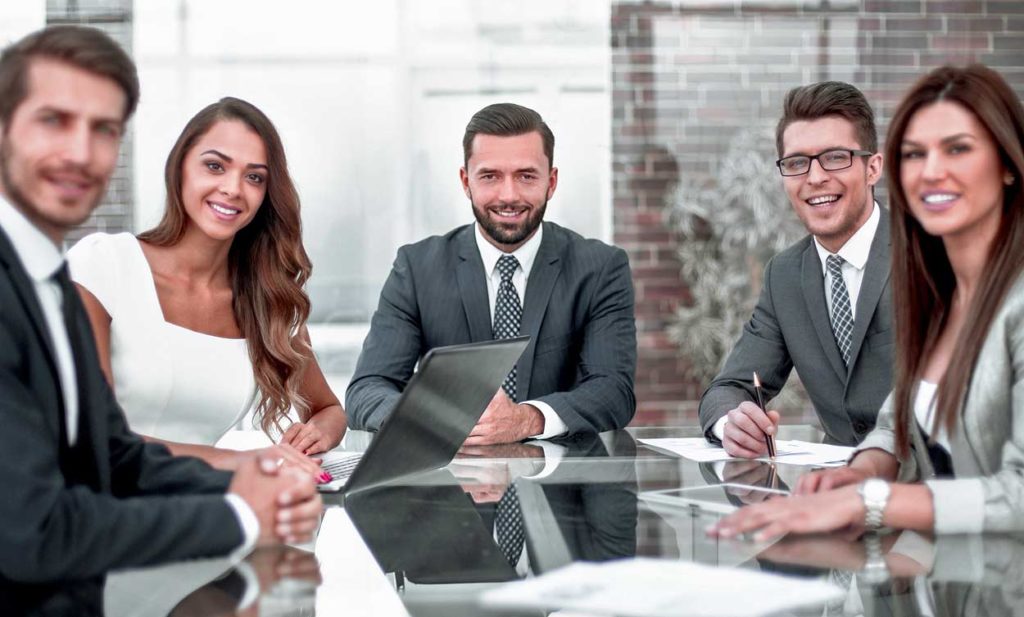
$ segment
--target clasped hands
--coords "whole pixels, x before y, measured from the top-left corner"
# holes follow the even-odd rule
[[[300,543],[309,541],[318,525],[323,505],[312,478],[308,473],[294,467],[283,467],[279,460],[262,453],[241,462],[233,477],[228,492],[240,496],[251,508],[259,523],[258,545],[263,546],[284,543]]]

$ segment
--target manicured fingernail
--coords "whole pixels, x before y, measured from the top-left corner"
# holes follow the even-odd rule
[[[334,479],[334,478],[330,473],[325,471],[323,474],[328,482],[335,480]]]

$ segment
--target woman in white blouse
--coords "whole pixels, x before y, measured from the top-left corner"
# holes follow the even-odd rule
[[[251,408],[265,433],[282,435],[273,455],[320,476],[318,464],[307,456],[337,446],[345,430],[344,412],[314,359],[305,325],[311,306],[303,287],[312,269],[302,243],[299,198],[290,177],[281,140],[271,121],[253,105],[235,98],[225,98],[201,110],[187,124],[168,157],[165,170],[167,208],[158,226],[137,236],[96,234],[85,238],[69,252],[70,269],[90,315],[102,366],[134,431],[166,445],[174,454],[198,456],[216,467],[231,469],[252,453],[218,449],[212,445]],[[289,409],[296,409],[301,421],[288,424]]]
[[[894,390],[880,412],[877,427],[859,447],[848,467],[805,475],[798,487],[798,496],[746,508],[721,521],[710,532],[725,536],[755,531],[758,540],[788,534],[885,527],[952,533],[1024,530],[1024,202],[1024,111],[1017,96],[998,73],[978,64],[964,69],[944,67],[931,72],[914,85],[894,113],[886,144],[886,171],[892,202],[892,283],[896,342]]]

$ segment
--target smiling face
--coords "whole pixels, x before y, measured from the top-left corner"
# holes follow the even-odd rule
[[[58,61],[39,58],[31,61],[28,72],[28,94],[14,111],[0,139],[0,192],[55,243],[60,244],[68,230],[83,222],[99,204],[116,165],[123,127],[126,94],[115,81]]]
[[[911,117],[901,143],[900,182],[912,214],[930,235],[946,237],[979,234],[991,240],[1001,220],[1004,183],[1008,176],[1000,157],[995,141],[975,115],[956,102],[940,101],[920,109]]]
[[[267,188],[268,172],[266,149],[260,136],[243,122],[235,120],[220,120],[198,139],[183,159],[181,195],[190,228],[196,228],[212,239],[229,240],[241,229],[251,222],[264,200]]]
[[[558,169],[551,166],[544,152],[542,138],[538,131],[515,136],[498,136],[477,133],[473,140],[472,151],[466,166],[459,171],[464,190],[471,202],[474,214],[485,236],[491,244],[506,252],[513,252],[532,237],[542,222],[548,200],[553,196],[557,183]]]
[[[851,167],[835,171],[825,171],[817,160],[812,162],[808,173],[802,175],[783,177],[786,193],[796,213],[806,228],[825,248],[835,254],[870,217],[873,201],[871,189],[881,177],[882,159],[880,153],[869,156],[855,156]],[[828,116],[817,119],[794,121],[784,130],[782,158],[799,154],[811,156],[834,149],[861,150],[853,123],[839,116]]]

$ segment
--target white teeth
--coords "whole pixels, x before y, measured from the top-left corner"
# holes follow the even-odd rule
[[[496,211],[499,216],[511,218],[519,215],[519,211],[509,211],[500,210]]]
[[[231,209],[227,208],[214,203],[210,203],[211,208],[220,213],[226,215],[233,215],[238,214],[241,210]]]
[[[958,197],[956,194],[944,193],[939,194],[930,194],[923,197],[923,199],[926,203],[935,204],[947,203],[954,200]]]
[[[811,205],[820,205],[837,201],[841,197],[838,195],[823,195],[810,198],[806,201]]]

